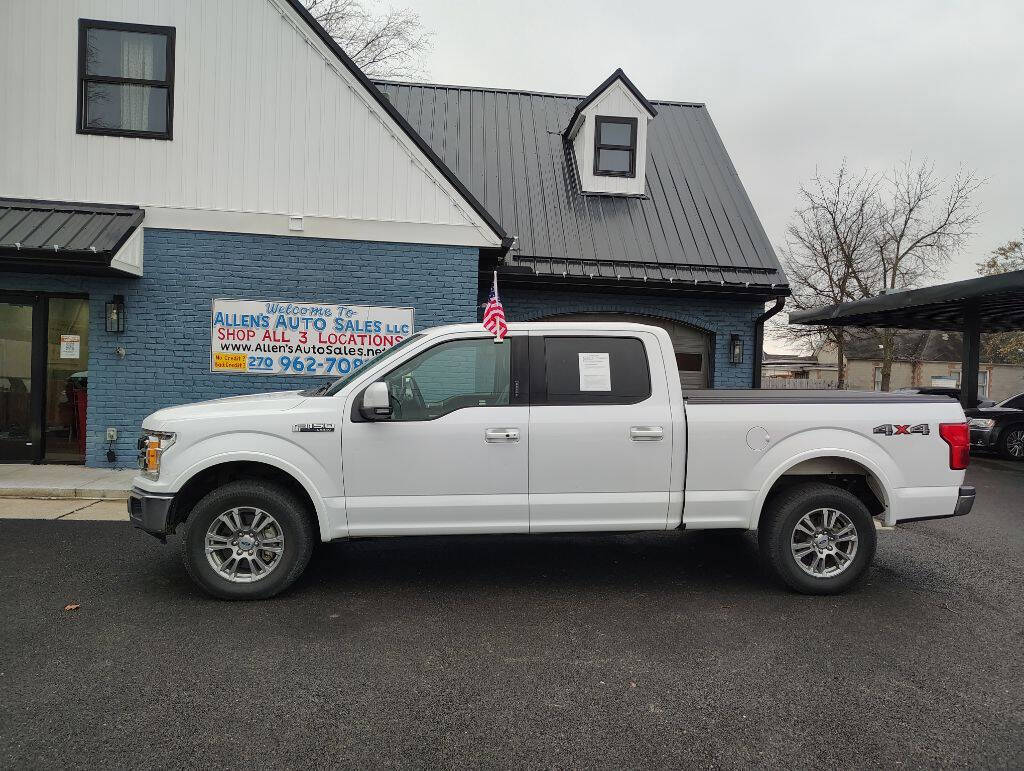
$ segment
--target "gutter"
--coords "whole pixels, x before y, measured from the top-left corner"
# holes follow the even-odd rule
[[[786,298],[780,295],[775,301],[775,305],[764,312],[755,319],[754,326],[754,355],[752,381],[752,388],[757,389],[761,388],[763,361],[763,345],[764,325],[766,321],[783,310]]]

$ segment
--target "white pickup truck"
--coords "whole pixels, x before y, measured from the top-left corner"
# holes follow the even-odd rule
[[[534,323],[514,325],[501,345],[477,325],[444,326],[415,334],[343,379],[317,389],[228,398],[159,410],[145,419],[140,444],[141,475],[135,478],[128,506],[133,524],[162,539],[182,527],[182,554],[189,575],[207,592],[223,598],[266,598],[292,585],[307,565],[315,541],[378,536],[722,529],[754,530],[768,570],[796,591],[821,594],[843,591],[863,574],[875,554],[877,524],[963,515],[973,506],[975,490],[963,484],[970,442],[961,405],[945,397],[853,392],[725,390],[682,392],[669,335],[657,327],[623,323]]]

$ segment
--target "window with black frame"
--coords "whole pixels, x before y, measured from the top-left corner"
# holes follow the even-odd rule
[[[602,337],[544,336],[544,368],[546,403],[563,405],[634,404],[649,398],[652,394],[650,371],[644,344],[639,338],[625,337]]]
[[[637,126],[638,122],[636,118],[629,118],[597,116],[595,126],[595,150],[594,175],[632,177],[636,174]]]
[[[171,139],[172,130],[175,28],[81,19],[79,23],[79,68],[77,129],[79,133],[162,139]]]

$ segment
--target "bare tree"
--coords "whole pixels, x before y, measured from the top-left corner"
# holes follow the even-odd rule
[[[867,296],[874,282],[872,261],[877,235],[879,178],[866,172],[859,174],[851,173],[844,163],[831,177],[816,175],[808,185],[801,186],[798,194],[799,204],[787,232],[787,241],[782,253],[792,293],[791,306],[799,310],[835,304]],[[782,329],[783,335],[794,341],[814,345],[829,343],[836,349],[838,362],[837,388],[845,387],[844,353],[846,334],[842,327],[806,327],[789,325]]]
[[[891,170],[882,185],[879,208],[879,221],[875,244],[877,253],[876,275],[882,282],[872,294],[910,288],[940,275],[954,254],[965,244],[977,219],[977,212],[971,200],[981,184],[973,172],[959,171],[944,192],[945,182],[936,176],[933,163],[924,162],[915,166],[909,160]],[[881,331],[882,357],[881,390],[889,391],[894,348],[894,332],[885,328]]]
[[[1024,231],[1021,232],[1021,239],[1013,239],[991,251],[989,257],[982,262],[977,263],[978,273],[983,276],[1000,274],[1013,271],[1024,270]]]
[[[424,28],[418,14],[410,8],[391,8],[379,15],[358,0],[302,0],[313,16],[338,43],[348,56],[370,77],[405,79],[409,80],[422,77],[424,73],[422,62],[423,56],[430,51],[432,34]]]
[[[811,184],[800,188],[799,205],[787,233],[787,246],[782,250],[794,297],[792,304],[795,308],[816,307],[876,296],[889,291],[911,288],[940,274],[954,253],[966,243],[978,215],[971,201],[980,184],[974,173],[960,171],[948,185],[936,176],[933,165],[926,162],[916,166],[907,161],[884,176],[869,173],[851,174],[844,163],[830,178],[815,177]],[[801,330],[790,327],[786,335],[792,339],[806,339],[809,335],[830,343],[837,349],[841,388],[844,383],[844,330],[823,327]],[[877,333],[882,355],[882,390],[890,390],[895,331],[881,328]]]

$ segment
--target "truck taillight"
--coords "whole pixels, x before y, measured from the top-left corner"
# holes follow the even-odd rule
[[[967,422],[961,423],[943,423],[939,425],[939,433],[941,437],[949,446],[949,467],[953,470],[962,470],[967,468],[969,463],[969,431]]]

